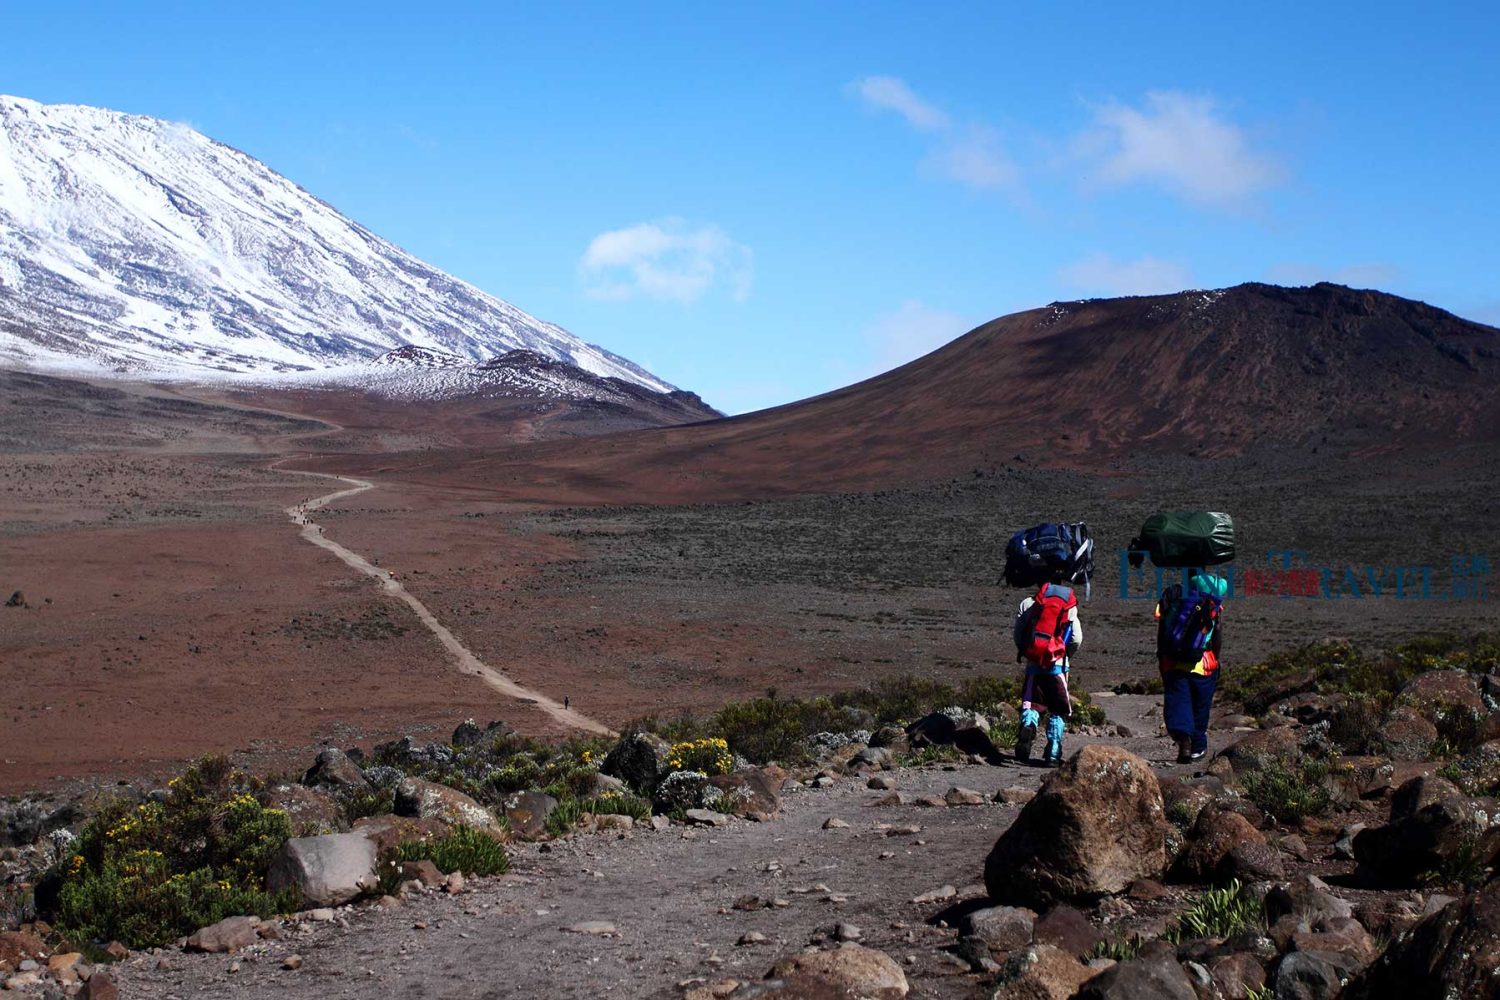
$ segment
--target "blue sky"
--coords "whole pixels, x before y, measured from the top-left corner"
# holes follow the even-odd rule
[[[731,412],[821,393],[908,360],[995,316],[1059,299],[1229,285],[1252,279],[1297,284],[1326,279],[1392,291],[1500,325],[1500,68],[1500,8],[1493,4],[1261,3],[1218,14],[1205,4],[1034,4],[260,4],[231,13],[224,4],[4,3],[0,91],[50,102],[86,103],[178,120],[254,155],[378,233],[474,284],[641,363]]]

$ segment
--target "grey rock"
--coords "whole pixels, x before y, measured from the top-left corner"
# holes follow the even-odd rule
[[[306,902],[315,906],[335,906],[348,902],[377,886],[375,844],[360,832],[290,839],[271,863],[267,876],[267,886],[273,892],[295,887]]]

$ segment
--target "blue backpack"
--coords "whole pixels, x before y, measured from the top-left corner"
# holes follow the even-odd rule
[[[1090,578],[1093,570],[1093,543],[1087,525],[1082,522],[1070,523],[1044,523],[1015,533],[1006,545],[1004,577],[1006,583],[1014,587],[1032,588],[1051,582],[1084,584],[1086,600],[1091,594]]]
[[[1160,602],[1161,616],[1158,632],[1158,652],[1161,657],[1184,662],[1197,662],[1209,647],[1222,607],[1222,600],[1217,596],[1194,589],[1183,591],[1181,584],[1174,584],[1163,591]]]

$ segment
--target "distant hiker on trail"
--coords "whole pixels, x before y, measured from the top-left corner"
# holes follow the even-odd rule
[[[563,705],[564,709],[567,710],[570,708],[570,697],[565,694]]]
[[[1157,622],[1157,651],[1164,692],[1164,715],[1168,733],[1178,746],[1177,762],[1182,765],[1203,759],[1207,755],[1209,722],[1217,683],[1222,637],[1222,602],[1227,590],[1226,580],[1199,567],[1190,572],[1186,592],[1179,583],[1163,589],[1155,614]]]
[[[1060,583],[1042,583],[1035,595],[1022,601],[1013,627],[1018,661],[1025,663],[1020,724],[1016,746],[1016,759],[1022,762],[1028,762],[1040,722],[1039,704],[1047,709],[1046,744],[1043,759],[1044,766],[1058,767],[1062,758],[1062,743],[1071,708],[1068,686],[1069,658],[1081,646],[1082,634],[1076,597],[1072,588]]]

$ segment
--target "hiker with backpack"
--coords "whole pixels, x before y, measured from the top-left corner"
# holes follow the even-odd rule
[[[1209,723],[1218,677],[1223,630],[1222,609],[1227,586],[1225,579],[1200,567],[1189,572],[1187,588],[1177,583],[1164,589],[1156,608],[1158,661],[1163,684],[1163,709],[1167,731],[1177,746],[1177,764],[1187,764],[1203,759],[1207,755]]]
[[[1077,598],[1069,583],[1083,582],[1087,597],[1093,566],[1093,542],[1086,524],[1080,523],[1045,523],[1013,534],[1006,548],[1005,582],[1016,587],[1038,587],[1033,596],[1023,599],[1013,625],[1013,638],[1017,651],[1017,662],[1025,664],[1021,703],[1021,715],[1015,751],[1017,761],[1028,762],[1041,720],[1039,706],[1048,710],[1044,766],[1056,766],[1061,763],[1063,738],[1072,709],[1068,689],[1069,658],[1082,644]]]
[[[1015,753],[1018,761],[1029,762],[1040,722],[1039,705],[1047,710],[1046,741],[1042,762],[1044,766],[1057,767],[1062,761],[1062,744],[1071,710],[1068,682],[1070,658],[1082,644],[1082,630],[1078,615],[1078,603],[1072,588],[1060,583],[1049,582],[1041,585],[1036,594],[1022,601],[1014,626],[1017,660],[1025,664],[1021,698],[1021,713]]]

